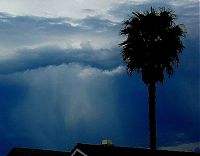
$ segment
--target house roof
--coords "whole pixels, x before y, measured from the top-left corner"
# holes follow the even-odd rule
[[[71,153],[71,156],[76,156],[76,152],[78,156],[200,156],[200,153],[186,152],[179,152],[162,150],[158,150],[154,152],[152,152],[148,149],[136,148],[120,147],[114,146],[99,145],[81,144],[77,144],[74,148]]]
[[[47,150],[34,149],[22,148],[13,148],[8,154],[7,156],[70,156],[70,153],[68,152],[55,151]]]
[[[7,156],[200,156],[200,153],[188,152],[179,152],[163,150],[157,150],[153,152],[152,152],[148,149],[136,148],[120,147],[112,145],[99,145],[83,144],[79,144],[81,143],[77,144],[71,152],[72,153],[66,152],[57,151],[45,150],[36,149],[20,148],[14,148],[9,152]]]

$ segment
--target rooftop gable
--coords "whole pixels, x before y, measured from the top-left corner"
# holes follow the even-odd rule
[[[153,152],[152,153],[149,149],[135,148],[121,147],[113,146],[99,145],[81,144],[77,144],[71,153],[71,156],[135,156],[133,155],[138,156],[200,156],[200,153],[188,152],[181,152],[162,150],[157,150]]]

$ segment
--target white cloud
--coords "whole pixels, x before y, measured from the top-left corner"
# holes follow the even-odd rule
[[[99,1],[91,0],[61,0],[42,0],[44,1],[36,0],[33,1],[29,0],[14,0],[16,1],[10,0],[1,0],[0,3],[0,11],[10,13],[16,15],[30,15],[48,17],[69,17],[79,19],[92,15],[101,15],[106,16],[106,11],[108,10],[116,4],[126,2],[137,2],[141,3],[145,1],[146,0],[120,0],[122,1],[114,0],[103,0]],[[90,10],[94,10],[89,12],[82,11],[86,9]]]
[[[67,18],[46,18],[26,16],[21,16],[13,17],[13,16],[1,13],[0,16],[0,47],[1,51],[0,53],[1,57],[3,57],[19,50],[20,49],[29,48],[27,49],[35,48],[43,46],[57,46],[63,48],[92,48],[96,49],[109,48],[118,45],[120,39],[118,35],[119,27],[118,23],[115,23],[108,20],[99,19],[98,17],[89,17],[82,20],[75,20]]]
[[[176,7],[184,6],[188,7],[187,6],[198,2],[200,0],[170,0],[170,2],[169,0],[170,4]]]
[[[82,70],[79,75],[81,78],[96,77],[103,75],[108,76],[115,76],[124,72],[125,70],[126,69],[122,66],[119,66],[114,69],[110,70],[102,70],[94,68],[92,68],[90,67]]]
[[[133,10],[143,10],[143,11],[151,5],[159,6],[161,5],[173,7],[178,15],[179,22],[185,24],[187,29],[187,34],[191,37],[198,37],[199,25],[199,17],[198,2],[194,0],[186,2],[179,1],[161,2],[156,0],[151,2],[152,1],[118,1],[114,0],[110,1],[100,1],[88,0],[88,2],[78,1],[68,1],[59,0],[58,2],[53,0],[47,1],[40,1],[36,0],[34,1],[22,0],[10,1],[2,0],[0,3],[0,11],[15,14],[20,16],[14,16],[0,13],[0,54],[1,58],[13,53],[16,49],[31,48],[53,45],[64,48],[82,48],[82,46],[86,46],[86,43],[93,48],[99,49],[104,48],[110,48],[115,45],[118,45],[121,41],[119,33],[122,26],[120,21],[127,17],[131,12]],[[63,11],[68,11],[73,15],[73,11],[79,15],[79,20],[69,15],[70,18],[66,18],[67,14],[61,18],[61,15],[57,16],[51,16],[35,17],[35,15],[42,16],[40,12],[46,9],[51,9],[45,12],[62,14]],[[58,7],[58,12],[52,9]],[[117,19],[118,22],[113,22],[112,19]],[[17,13],[22,11],[31,13]],[[99,8],[100,14],[96,13]],[[29,16],[21,16],[22,15],[31,15]],[[177,3],[175,5],[171,2]],[[45,17],[52,17],[50,18],[43,18]],[[108,21],[104,18],[110,19]],[[86,4],[89,6],[84,6]],[[76,10],[77,7],[79,11]],[[73,8],[75,9],[68,9]]]

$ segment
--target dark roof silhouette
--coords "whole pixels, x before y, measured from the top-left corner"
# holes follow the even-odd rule
[[[99,145],[81,144],[77,144],[74,148],[71,153],[71,156],[73,155],[74,156],[200,156],[200,153],[188,152],[181,152],[162,150],[157,150],[153,152],[152,152],[148,149],[137,148],[119,147],[111,145]]]
[[[70,153],[68,152],[55,151],[47,150],[36,149],[20,148],[13,148],[8,154],[7,156],[70,156]]]
[[[14,148],[9,152],[7,156],[200,156],[200,153],[190,152],[179,152],[175,151],[159,150],[152,152],[148,149],[138,148],[120,147],[112,145],[99,145],[83,144],[79,144],[81,143],[77,144],[71,152],[52,151],[50,150],[33,149],[23,148]]]

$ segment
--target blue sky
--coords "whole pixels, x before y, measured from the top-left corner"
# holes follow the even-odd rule
[[[79,142],[84,143],[99,144],[102,139],[111,139],[115,145],[135,147],[148,147],[148,116],[147,89],[139,75],[128,76],[125,69],[125,65],[121,58],[118,44],[125,39],[119,35],[122,21],[128,18],[132,11],[144,11],[151,6],[158,7],[168,7],[174,9],[178,17],[177,23],[185,24],[187,33],[184,43],[186,47],[180,57],[180,63],[172,78],[166,78],[163,86],[158,83],[157,96],[157,116],[158,144],[159,148],[194,151],[199,149],[200,136],[199,65],[199,0],[189,0],[164,1],[156,0],[103,0],[99,1],[89,0],[76,0],[72,1],[60,0],[36,1],[24,0],[1,0],[0,5],[0,122],[0,155],[5,155],[13,147],[21,147],[36,148],[67,151],[72,149]]]

